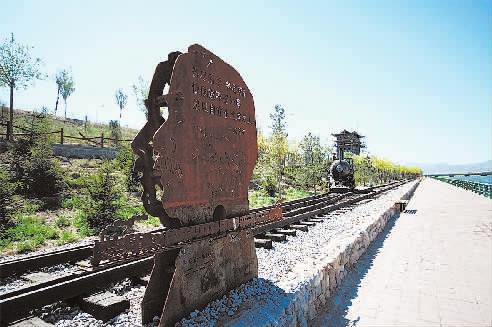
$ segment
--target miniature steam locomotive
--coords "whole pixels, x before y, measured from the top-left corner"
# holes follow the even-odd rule
[[[329,171],[330,177],[330,191],[336,193],[343,193],[353,191],[355,187],[354,168],[353,161],[351,158],[343,159],[343,155],[342,158],[334,160],[331,166]]]

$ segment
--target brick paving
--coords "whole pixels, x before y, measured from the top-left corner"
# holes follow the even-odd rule
[[[464,326],[492,326],[492,200],[479,195],[432,179],[425,179],[417,189],[406,209],[417,210],[415,214],[404,213],[392,220],[359,260],[356,266],[344,280],[337,294],[331,298],[315,319],[309,322],[309,326]]]

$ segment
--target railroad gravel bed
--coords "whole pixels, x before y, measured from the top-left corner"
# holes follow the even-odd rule
[[[17,289],[25,287],[30,286],[32,282],[27,279],[22,278],[23,274],[21,277],[7,277],[0,280],[0,293],[13,291]],[[53,266],[41,268],[35,271],[40,272],[47,273],[55,277],[59,277],[71,274],[73,272],[78,270],[77,266],[67,263],[63,264],[60,264]]]
[[[230,292],[227,296],[210,303],[202,310],[196,310],[175,325],[179,327],[201,326],[205,327],[218,326],[233,326],[226,323],[237,316],[240,311],[258,309],[258,314],[244,325],[249,327],[264,326],[269,314],[273,314],[283,306],[289,306],[287,294],[302,288],[305,279],[320,269],[321,258],[340,252],[345,240],[358,234],[414,186],[415,182],[410,182],[386,193],[371,201],[351,207],[351,210],[339,210],[326,215],[324,221],[309,228],[308,232],[297,231],[297,236],[288,236],[287,241],[280,243],[275,242],[272,250],[257,248],[259,271],[259,277]],[[93,327],[120,326],[142,326],[140,304],[145,290],[144,286],[134,285],[127,279],[109,287],[108,291],[125,296],[130,302],[130,309],[105,323],[80,310],[78,306],[60,302],[36,310],[35,315],[56,326],[89,326]],[[154,317],[154,322],[143,326],[158,326],[159,317]]]
[[[97,319],[81,310],[78,305],[72,305],[62,301],[51,305],[46,306],[39,310],[36,310],[35,315],[39,317],[47,322],[59,327],[85,326],[90,327],[107,327],[111,326],[122,327],[128,327],[141,326],[141,309],[140,305],[145,291],[145,287],[140,285],[133,285],[130,279],[126,279],[110,286],[105,290],[126,297],[130,302],[130,308],[123,313],[105,322]],[[157,327],[159,322],[159,317],[155,317],[154,322],[144,325],[144,327]]]

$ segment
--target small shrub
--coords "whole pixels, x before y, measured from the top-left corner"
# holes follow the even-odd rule
[[[62,231],[59,240],[57,241],[57,245],[62,245],[68,243],[74,242],[78,240],[79,238],[71,231]]]
[[[97,232],[115,220],[118,207],[117,201],[122,197],[122,192],[116,186],[116,177],[111,172],[110,166],[107,160],[104,165],[100,168],[95,176],[87,179],[86,191],[88,196],[87,200],[83,206],[83,210],[87,216],[87,220],[89,227],[94,229]]]
[[[78,230],[78,232],[82,237],[91,236],[95,234],[95,230],[94,229],[89,227],[89,224],[87,220],[87,216],[85,212],[82,210],[78,210],[75,215],[73,220],[73,224]]]
[[[23,206],[23,213],[27,215],[30,214],[35,214],[35,213],[40,211],[43,205],[42,201],[37,199],[25,199],[22,204]]]
[[[119,170],[125,176],[125,180],[126,190],[129,192],[139,192],[142,188],[138,177],[138,173],[134,171],[133,166],[136,158],[131,149],[127,147],[122,147],[115,160],[113,160],[112,165],[115,170]]]
[[[267,177],[263,182],[263,187],[267,194],[271,197],[275,197],[278,189],[277,188],[276,182],[273,176],[267,176]]]
[[[122,137],[121,129],[118,121],[114,120],[111,120],[108,126],[110,134],[110,138],[114,139],[113,143],[117,146],[119,145],[119,141]]]
[[[75,196],[65,199],[62,203],[62,208],[69,209],[78,209],[82,208],[83,204],[83,199],[79,196],[75,195]]]
[[[55,225],[60,228],[63,227],[70,226],[71,222],[70,223],[70,218],[63,215],[59,216],[55,219]]]
[[[32,148],[30,160],[26,164],[26,169],[25,171],[26,175],[24,179],[29,196],[36,197],[42,197],[51,196],[56,194],[63,190],[63,174],[60,166],[57,160],[52,157],[52,150],[50,146],[46,144],[41,144]]]
[[[0,224],[5,224],[10,214],[13,210],[12,201],[12,197],[15,191],[16,185],[10,181],[10,175],[6,172],[0,169]]]

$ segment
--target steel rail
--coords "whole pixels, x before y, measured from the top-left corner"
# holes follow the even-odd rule
[[[89,258],[92,254],[93,245],[82,245],[68,249],[56,250],[44,253],[25,257],[13,260],[10,260],[0,263],[0,278],[4,278],[16,274],[21,274],[29,270],[34,270],[63,263],[76,261]]]
[[[377,191],[373,191],[359,196],[353,193],[345,193],[344,196],[340,196],[330,200],[313,205],[308,207],[300,208],[300,210],[293,212],[291,211],[288,215],[284,215],[284,219],[253,228],[254,235],[258,235],[263,234],[271,230],[284,227],[314,216],[327,213],[372,197],[401,185],[400,183],[392,183],[391,185],[379,188]],[[343,198],[348,197],[353,197],[343,201]]]
[[[103,268],[98,270],[84,273],[81,275],[73,275],[68,278],[61,278],[51,283],[43,284],[36,289],[21,293],[16,292],[8,293],[6,297],[0,299],[0,323],[4,325],[28,316],[30,311],[43,306],[59,301],[65,300],[95,291],[105,286],[109,283],[150,272],[153,266],[153,257],[147,257],[115,266]]]

